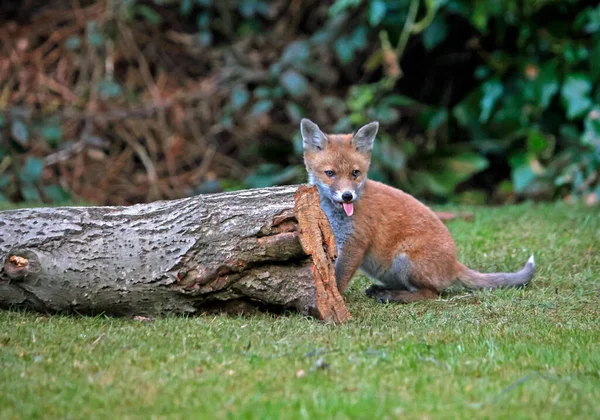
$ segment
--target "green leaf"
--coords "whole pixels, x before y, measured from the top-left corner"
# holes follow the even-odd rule
[[[268,113],[272,108],[274,103],[270,100],[262,100],[258,102],[251,108],[250,115],[253,116],[259,115],[264,113]]]
[[[381,23],[385,16],[387,11],[387,6],[385,1],[379,0],[373,0],[370,4],[369,11],[369,15],[368,17],[370,25],[374,27]]]
[[[567,111],[567,118],[570,120],[577,119],[583,116],[589,109],[592,105],[592,101],[590,97],[592,89],[592,85],[587,75],[581,73],[568,75],[561,89],[561,95],[563,104]]]
[[[344,12],[348,9],[353,8],[359,5],[363,0],[336,0],[334,4],[330,6],[328,13],[330,17],[334,17],[339,14]]]
[[[54,203],[64,203],[70,201],[70,194],[66,192],[63,188],[57,185],[49,185],[44,188],[44,192],[47,197]]]
[[[250,99],[250,95],[247,89],[244,86],[238,85],[232,89],[230,99],[232,106],[234,110],[238,110],[242,108]]]
[[[584,132],[582,138],[582,142],[596,147],[600,148],[600,106],[596,105],[588,114],[584,122]]]
[[[309,84],[306,78],[302,75],[296,71],[291,69],[284,72],[281,76],[280,80],[281,84],[286,91],[294,98],[298,98],[302,97],[308,92]]]
[[[480,155],[470,152],[464,152],[453,156],[433,159],[425,164],[428,170],[426,174],[422,172],[421,179],[430,191],[439,196],[448,196],[453,193],[456,187],[461,183],[471,178],[474,174],[486,169],[489,165],[488,159]]]
[[[10,185],[8,184],[12,184],[12,181],[11,176],[7,175],[0,175],[0,189],[4,189]]]
[[[423,43],[425,47],[428,51],[432,50],[445,40],[448,34],[448,27],[445,21],[441,15],[437,14],[432,23],[424,30],[423,35]]]
[[[284,51],[281,58],[281,62],[286,63],[294,63],[300,61],[305,61],[309,59],[310,55],[310,44],[306,41],[294,41],[287,46]]]
[[[441,108],[440,109],[430,108],[421,114],[419,120],[421,124],[426,130],[430,132],[434,132],[439,129],[442,125],[446,123],[448,119],[448,113],[447,109]]]
[[[271,95],[271,91],[269,88],[265,87],[259,87],[254,90],[254,95],[256,98],[263,99],[269,98]]]
[[[206,47],[212,45],[213,39],[213,35],[211,34],[213,33],[208,30],[202,30],[204,31],[200,31],[197,35],[198,42],[199,42],[201,46]]]
[[[398,172],[405,169],[406,159],[404,152],[396,145],[386,139],[382,139],[375,142],[373,153],[381,163],[385,167],[396,172]]]
[[[42,173],[44,167],[44,163],[43,159],[32,157],[28,157],[25,162],[25,164],[21,170],[19,174],[19,178],[24,182],[32,182],[37,181],[40,177]]]
[[[590,8],[586,10],[587,14],[587,22],[584,28],[585,33],[593,34],[600,31],[600,4],[594,9]]]
[[[142,17],[151,24],[156,25],[160,24],[162,21],[162,17],[158,12],[146,5],[137,5],[135,10],[136,14]]]
[[[405,106],[418,106],[419,104],[417,101],[410,97],[398,94],[389,95],[382,99],[382,103],[384,103],[387,105],[402,107]]]
[[[344,64],[348,64],[353,60],[354,56],[354,49],[351,43],[347,37],[341,37],[334,42],[334,48],[337,55],[340,61]]]
[[[462,181],[467,179],[472,175],[485,169],[490,165],[487,159],[481,155],[469,152],[465,152],[458,155],[445,159],[444,168],[454,172]]]
[[[542,173],[543,169],[533,153],[519,153],[510,157],[509,162],[512,169],[511,176],[513,183],[515,192],[520,193],[524,192],[525,190],[536,177],[537,175]]]
[[[380,124],[390,124],[394,123],[399,120],[400,116],[400,112],[396,109],[392,107],[384,105],[385,104],[380,104],[372,110],[370,114],[374,120],[378,120]]]
[[[367,38],[368,32],[366,26],[360,24],[353,32],[350,38],[350,42],[351,42],[355,50],[361,50],[367,47]]]
[[[193,0],[182,0],[180,6],[180,14],[183,16],[187,16],[191,13],[193,6]]]
[[[36,186],[30,183],[26,183],[22,185],[21,189],[21,193],[23,197],[26,202],[40,202],[41,198],[38,190]]]
[[[20,145],[25,146],[28,144],[29,138],[29,131],[27,126],[24,122],[19,119],[13,119],[11,126],[11,134],[14,140],[16,140]]]
[[[99,47],[103,46],[104,42],[104,38],[100,31],[98,27],[98,22],[94,21],[89,21],[87,25],[87,41],[90,45],[94,46]]]
[[[119,84],[112,80],[107,79],[100,82],[98,88],[101,98],[105,100],[110,98],[117,97],[121,95],[121,88]]]
[[[58,123],[47,123],[42,127],[41,132],[42,136],[43,136],[49,145],[55,146],[61,141],[63,134],[62,130],[62,126]]]
[[[211,18],[211,14],[209,13],[201,13],[197,16],[196,23],[199,29],[208,29],[210,26]]]
[[[494,106],[498,100],[502,95],[504,91],[503,86],[500,80],[496,79],[492,79],[484,83],[482,86],[483,95],[480,102],[481,112],[480,111],[479,121],[482,123],[486,123],[489,119],[493,110]]]
[[[527,139],[527,146],[529,151],[535,155],[539,155],[546,150],[548,146],[548,142],[543,133],[537,130],[533,129],[529,131]]]
[[[475,4],[475,8],[470,17],[472,22],[476,28],[480,30],[481,32],[485,33],[487,32],[488,18],[489,9],[488,2],[481,1],[477,1]]]
[[[559,90],[560,85],[557,70],[558,62],[551,62],[541,67],[539,76],[536,81],[536,88],[539,106],[544,110],[549,106],[552,100]]]
[[[291,102],[286,102],[286,112],[288,116],[292,122],[299,123],[303,116],[303,112],[299,105],[295,103]]]
[[[269,5],[263,1],[257,0],[243,0],[245,1],[240,1],[238,6],[241,14],[247,19],[252,17],[258,14],[264,16],[268,15],[269,11]]]
[[[343,64],[349,64],[354,58],[356,50],[361,50],[365,48],[367,44],[367,31],[366,26],[362,25],[357,27],[350,36],[344,36],[337,39],[334,43],[334,48],[338,57]]]
[[[74,50],[79,48],[81,45],[81,40],[78,36],[74,35],[70,35],[65,42],[65,47],[70,50]]]

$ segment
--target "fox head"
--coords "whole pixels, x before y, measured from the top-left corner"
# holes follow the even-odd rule
[[[317,186],[321,196],[329,198],[336,207],[343,208],[347,215],[352,216],[354,209],[354,202],[360,198],[367,176],[374,141],[379,126],[378,122],[372,122],[359,129],[355,134],[337,135],[328,135],[322,132],[316,124],[304,118],[301,122],[301,131],[303,140],[304,160],[309,177],[309,183]]]

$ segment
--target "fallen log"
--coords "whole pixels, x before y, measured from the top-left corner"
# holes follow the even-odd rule
[[[72,207],[25,209],[0,212],[0,308],[24,308],[47,312],[152,316],[169,313],[190,314],[200,313],[206,308],[239,301],[289,308],[329,321],[339,323],[351,318],[335,284],[333,262],[337,252],[329,224],[318,204],[318,193],[314,187],[287,186],[209,195],[123,207]]]

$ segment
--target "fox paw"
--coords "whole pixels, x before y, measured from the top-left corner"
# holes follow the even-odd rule
[[[392,294],[389,290],[381,290],[381,291],[377,293],[375,297],[377,302],[382,304],[387,303],[394,301]]]
[[[387,303],[393,300],[391,291],[380,286],[373,285],[366,289],[365,293],[368,297],[375,298],[378,303]]]
[[[365,291],[366,296],[371,297],[376,297],[379,292],[383,290],[383,288],[379,286],[375,285],[370,285],[372,286],[368,287]]]

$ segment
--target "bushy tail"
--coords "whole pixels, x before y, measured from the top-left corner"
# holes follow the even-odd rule
[[[524,268],[517,272],[513,273],[481,273],[470,269],[457,261],[457,266],[458,272],[457,276],[460,282],[465,286],[469,288],[487,288],[510,287],[515,287],[523,285],[529,282],[535,273],[535,263],[534,256],[531,255]]]

